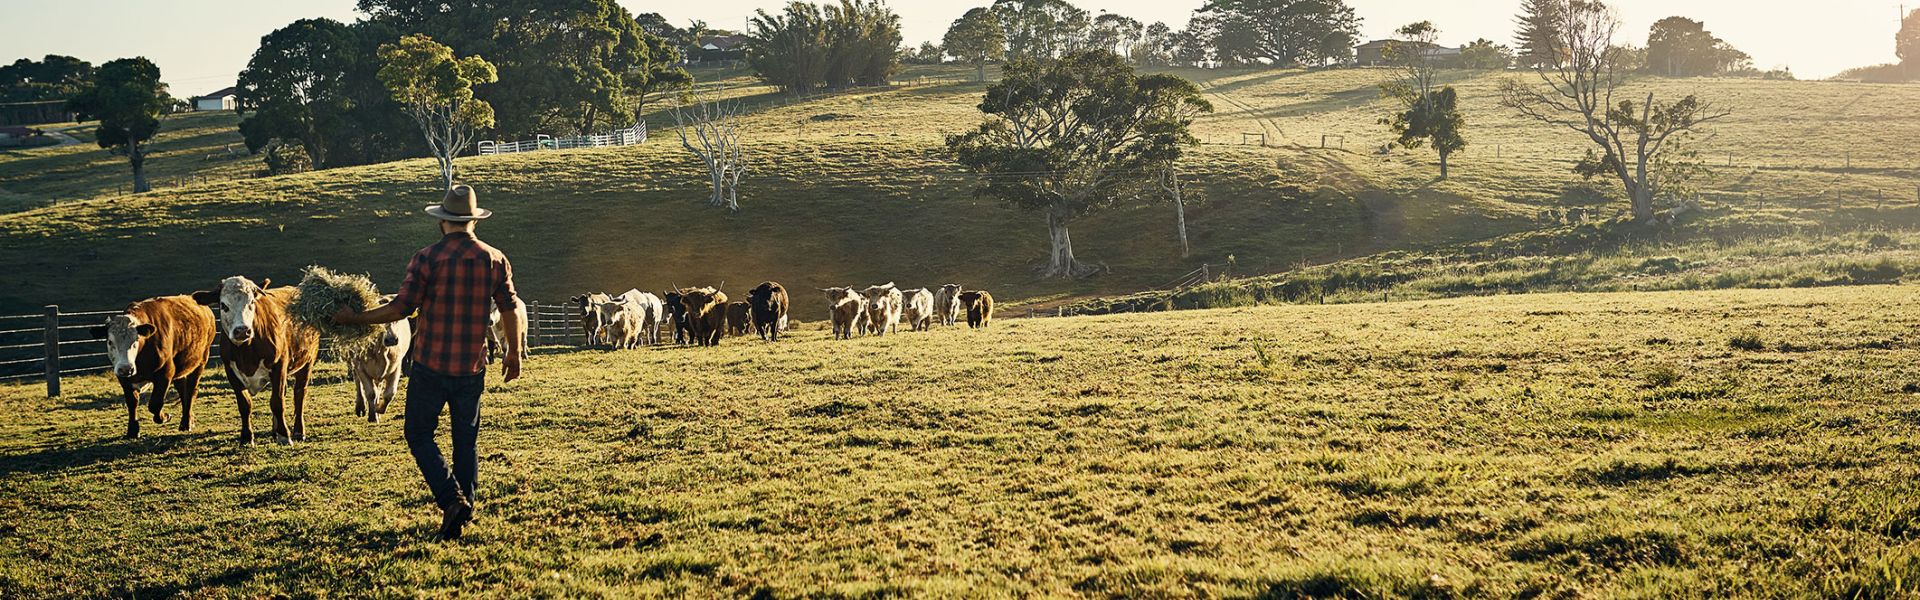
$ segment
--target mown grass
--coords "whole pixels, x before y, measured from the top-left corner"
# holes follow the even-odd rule
[[[73,200],[127,194],[132,184],[131,168],[126,158],[101,149],[92,140],[93,123],[35,126],[39,128],[64,132],[83,141],[69,146],[0,151],[0,215]],[[263,168],[259,158],[245,154],[244,141],[237,128],[240,118],[232,112],[189,112],[162,118],[162,130],[151,144],[147,167],[150,182],[155,188],[177,187],[204,179],[217,181],[249,178]]]
[[[428,541],[436,516],[403,448],[398,424],[356,422],[336,364],[314,391],[309,443],[235,448],[231,396],[207,389],[193,434],[149,425],[140,441],[117,440],[124,414],[106,377],[81,379],[64,399],[41,399],[38,387],[0,386],[0,595],[12,597],[164,596],[795,596],[1388,597],[1897,597],[1919,593],[1920,470],[1911,459],[1920,432],[1913,287],[1884,286],[1837,289],[1553,295],[1005,321],[987,330],[954,329],[836,343],[810,326],[786,343],[732,342],[714,349],[537,350],[525,381],[491,387],[485,406],[480,520],[455,544]],[[1736,335],[1762,340],[1756,350],[1729,347]]]

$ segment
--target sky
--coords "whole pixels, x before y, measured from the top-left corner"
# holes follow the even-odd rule
[[[328,17],[347,22],[357,17],[351,0],[0,0],[0,21],[14,24],[0,39],[0,61],[62,53],[98,63],[125,56],[145,56],[157,63],[177,96],[199,95],[231,85],[264,34],[302,17]],[[1642,45],[1651,22],[1675,14],[1704,21],[1712,32],[1753,56],[1756,66],[1765,69],[1788,67],[1803,79],[1825,78],[1847,68],[1895,61],[1892,48],[1903,0],[1825,0],[1800,2],[1740,0],[1612,0],[1624,21],[1622,41]],[[1459,45],[1482,37],[1510,45],[1518,0],[1348,0],[1362,20],[1363,38],[1383,38],[1400,25],[1421,20],[1434,21],[1447,45]],[[658,12],[679,24],[698,18],[714,28],[740,29],[754,9],[776,10],[785,0],[617,0],[632,12]],[[903,34],[910,44],[941,38],[950,22],[972,7],[991,0],[890,0],[890,4],[903,18]],[[1147,23],[1163,21],[1178,29],[1205,0],[1078,0],[1075,4],[1092,12],[1117,12]],[[1806,6],[1801,11],[1782,8],[1793,3]],[[1919,9],[1920,0],[1906,0]]]

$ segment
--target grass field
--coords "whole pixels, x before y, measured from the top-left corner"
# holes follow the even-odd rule
[[[1470,148],[1458,159],[1455,179],[1436,182],[1429,152],[1375,152],[1387,133],[1376,121],[1386,108],[1375,87],[1387,72],[1367,69],[1306,72],[1278,70],[1181,71],[1201,84],[1219,109],[1194,127],[1207,144],[1194,152],[1187,174],[1204,192],[1189,212],[1195,254],[1180,259],[1169,206],[1138,205],[1088,218],[1073,229],[1081,259],[1110,268],[1100,277],[1070,282],[1036,281],[1032,269],[1044,257],[1045,233],[1037,218],[969,195],[970,180],[939,152],[942,136],[976,124],[979,85],[963,67],[912,67],[896,86],[794,98],[775,93],[736,70],[709,74],[704,85],[753,109],[746,119],[752,166],[739,215],[701,206],[703,178],[673,137],[670,115],[650,109],[655,139],[642,147],[461,159],[461,173],[502,216],[482,234],[516,258],[530,297],[552,300],[583,290],[779,280],[797,288],[893,281],[915,286],[957,281],[1038,304],[1151,289],[1205,263],[1258,276],[1397,250],[1425,256],[1465,242],[1499,245],[1503,235],[1556,234],[1541,212],[1579,207],[1608,215],[1625,206],[1611,182],[1583,182],[1568,171],[1581,150],[1566,134],[1521,121],[1495,105],[1494,91],[1505,74],[1452,73],[1470,118]],[[413,161],[262,179],[226,180],[221,176],[258,169],[257,158],[203,160],[237,139],[231,115],[203,115],[169,127],[153,165],[158,177],[208,175],[213,180],[131,197],[114,193],[126,178],[124,160],[87,145],[0,154],[0,186],[11,214],[0,214],[0,262],[22,266],[0,275],[0,313],[24,312],[49,303],[95,309],[154,294],[176,293],[234,273],[285,280],[309,262],[370,274],[390,287],[406,254],[432,238],[431,226],[412,214],[435,198],[430,161]],[[1786,236],[1802,241],[1833,233],[1910,230],[1920,219],[1910,144],[1920,129],[1904,108],[1920,104],[1920,86],[1701,79],[1636,82],[1667,95],[1698,92],[1733,106],[1736,115],[1699,146],[1717,167],[1706,183],[1701,227],[1654,239],[1652,243],[1723,243],[1743,237]],[[73,270],[43,258],[79,256],[112,266]],[[1274,147],[1240,145],[1241,132],[1268,131]],[[1318,148],[1321,134],[1344,135],[1342,148]],[[1731,168],[1717,155],[1735,149]]]
[[[0,215],[75,200],[122,195],[130,192],[132,180],[131,169],[126,158],[99,148],[92,139],[96,123],[37,125],[39,129],[66,133],[81,140],[81,144],[0,152]],[[196,184],[202,180],[219,181],[250,178],[262,167],[258,157],[248,156],[238,126],[240,117],[230,112],[196,112],[165,116],[161,131],[151,146],[147,165],[150,184],[158,189]]]
[[[1912,459],[1920,434],[1920,347],[1914,340],[1920,297],[1909,285],[1833,289],[1520,296],[1360,305],[1262,308],[1003,322],[986,331],[954,330],[836,343],[814,328],[778,344],[731,341],[717,349],[537,350],[524,381],[492,386],[485,404],[480,518],[461,542],[429,542],[437,518],[404,450],[397,422],[358,423],[336,365],[315,390],[307,444],[234,447],[236,416],[224,389],[206,389],[192,434],[148,424],[141,440],[119,441],[125,415],[107,377],[73,382],[68,398],[43,399],[37,387],[0,388],[0,597],[657,596],[862,597],[1078,595],[1092,597],[1907,597],[1920,592],[1920,468]]]

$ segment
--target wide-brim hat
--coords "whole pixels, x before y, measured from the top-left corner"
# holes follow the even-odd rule
[[[426,207],[425,212],[431,216],[446,221],[461,222],[482,220],[492,216],[491,211],[477,207],[477,193],[468,185],[459,185],[449,190],[441,204]]]

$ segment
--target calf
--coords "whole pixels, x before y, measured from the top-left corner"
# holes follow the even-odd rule
[[[684,306],[690,336],[695,344],[706,346],[717,346],[725,334],[727,295],[712,287],[702,287],[683,291],[681,301]]]
[[[962,291],[962,286],[958,284],[944,284],[936,293],[934,303],[936,313],[942,326],[952,326],[957,324],[961,318],[963,310],[959,297]]]
[[[786,290],[777,282],[768,281],[761,284],[749,292],[749,303],[752,309],[752,326],[764,340],[777,341],[780,334],[786,330],[788,323],[789,301]]]
[[[752,312],[751,305],[744,301],[729,302],[726,308],[726,329],[728,335],[737,336],[744,336],[748,334],[751,328]]]
[[[990,293],[982,290],[974,290],[961,293],[959,298],[965,308],[968,327],[973,328],[980,328],[989,326],[992,317],[993,307],[993,299]]]
[[[934,293],[924,288],[903,292],[902,316],[913,331],[930,331],[935,312]]]
[[[496,360],[496,354],[503,354],[507,346],[506,341],[506,326],[502,319],[498,307],[494,306],[490,311],[488,317],[487,357],[489,364]],[[522,327],[520,338],[521,357],[523,361],[530,356],[530,350],[526,342],[526,328]],[[522,323],[528,323],[526,309],[526,305],[523,303],[516,307],[515,312],[520,318]],[[401,355],[405,356],[404,350]]]
[[[304,406],[309,378],[318,353],[319,335],[317,331],[294,321],[286,310],[297,295],[297,289],[288,287],[267,290],[268,279],[257,285],[245,277],[235,276],[223,280],[217,290],[196,292],[193,297],[197,303],[219,307],[220,350],[228,381],[236,394],[241,423],[240,443],[251,444],[254,440],[251,417],[251,395],[271,391],[272,432],[276,439],[287,443],[304,440]],[[285,398],[290,387],[293,397],[293,413],[290,426],[285,416]]]
[[[902,294],[893,282],[884,285],[870,286],[862,292],[866,300],[870,335],[884,336],[896,329],[901,315]]]
[[[181,398],[180,431],[190,431],[193,404],[215,334],[214,320],[211,312],[188,296],[167,296],[147,299],[129,305],[124,313],[107,318],[106,324],[90,328],[94,338],[106,340],[115,375],[122,388],[128,416],[126,438],[138,438],[140,420],[137,416],[138,394],[146,384],[154,386],[147,404],[155,423],[165,423],[163,408],[167,389],[172,386]]]
[[[581,325],[587,346],[599,344],[598,333],[602,329],[601,316],[596,309],[602,304],[611,301],[611,296],[604,293],[588,293],[574,296],[569,300],[581,310]]]
[[[412,333],[410,320],[402,319],[379,326],[384,329],[380,346],[350,358],[348,367],[355,386],[356,416],[366,416],[368,423],[375,423],[398,392],[403,363],[409,352]],[[392,301],[393,296],[383,297],[382,305]],[[497,308],[491,319],[498,320]]]
[[[837,339],[850,339],[854,337],[856,328],[864,332],[866,305],[865,299],[850,287],[822,288],[826,296],[830,311],[829,316],[833,336]]]

